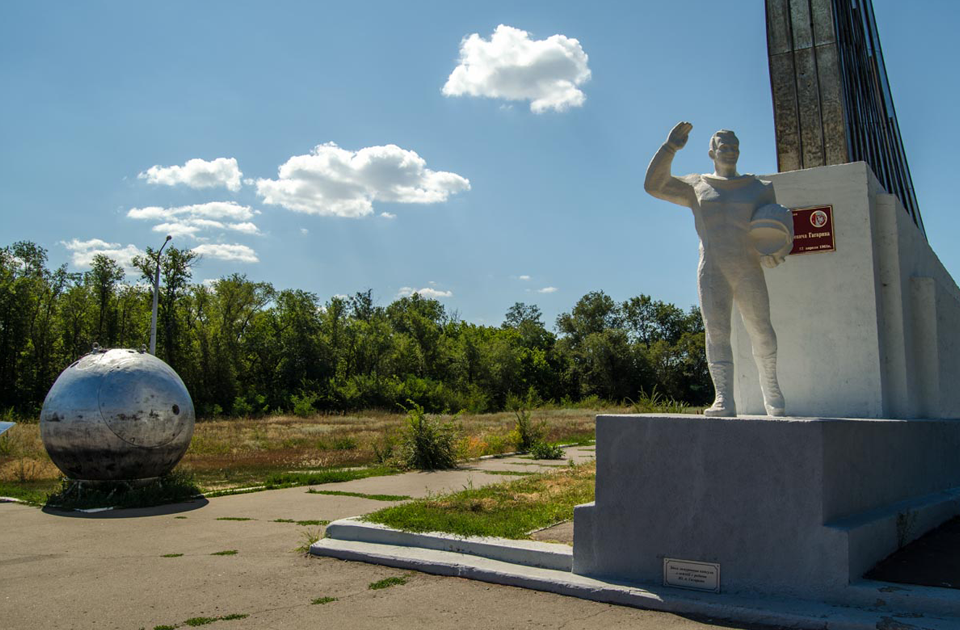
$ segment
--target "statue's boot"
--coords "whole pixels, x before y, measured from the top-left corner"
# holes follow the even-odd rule
[[[733,417],[737,415],[733,393],[733,364],[729,362],[710,362],[708,368],[715,388],[716,396],[713,405],[704,411],[704,415],[714,417]]]
[[[760,383],[763,396],[765,410],[768,416],[780,417],[785,415],[785,401],[777,379],[776,368],[776,362],[777,356],[774,354],[767,357],[755,357],[760,375]]]

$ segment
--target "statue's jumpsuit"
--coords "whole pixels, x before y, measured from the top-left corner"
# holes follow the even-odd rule
[[[761,374],[761,385],[771,377],[777,392],[775,369],[777,346],[776,336],[770,321],[769,299],[759,254],[750,240],[749,225],[754,213],[759,207],[776,202],[773,186],[752,175],[742,175],[731,179],[695,174],[678,178],[669,175],[674,151],[665,145],[655,155],[648,170],[648,192],[654,196],[692,209],[700,242],[700,259],[698,271],[698,290],[706,334],[707,358],[718,396],[732,396],[733,356],[730,339],[732,312],[732,304],[736,303],[744,321]]]

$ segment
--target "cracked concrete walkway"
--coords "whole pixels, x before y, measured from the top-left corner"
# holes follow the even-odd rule
[[[48,511],[12,503],[0,503],[0,624],[5,630],[79,628],[149,630],[162,625],[174,626],[192,618],[247,614],[245,619],[216,621],[215,629],[232,630],[275,628],[292,629],[324,627],[394,629],[455,628],[459,630],[498,628],[627,628],[679,630],[713,627],[750,628],[746,625],[722,624],[592,602],[547,593],[416,573],[407,577],[407,583],[382,590],[368,590],[369,583],[405,573],[392,568],[305,556],[295,551],[311,527],[279,522],[275,519],[330,521],[373,511],[391,503],[362,498],[311,494],[303,487],[216,498],[156,508],[84,514]],[[322,490],[417,496],[506,481],[514,477],[486,473],[496,470],[540,471],[557,464],[513,457],[470,462],[463,470],[428,473],[414,473],[321,485]],[[573,447],[567,456],[581,462],[593,457],[593,449]],[[311,601],[330,596],[337,601],[315,606]],[[235,555],[210,555],[235,550]]]

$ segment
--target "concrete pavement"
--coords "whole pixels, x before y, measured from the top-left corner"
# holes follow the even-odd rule
[[[294,550],[303,543],[304,533],[319,528],[271,521],[278,519],[331,521],[372,511],[391,504],[363,498],[310,494],[304,487],[231,496],[156,508],[83,514],[47,511],[12,503],[0,503],[0,625],[6,630],[42,628],[97,628],[136,629],[181,624],[189,618],[246,614],[247,618],[216,622],[215,628],[242,630],[248,628],[441,628],[656,628],[684,630],[717,626],[683,617],[590,602],[552,594],[417,573],[410,574],[406,584],[382,590],[368,590],[368,584],[387,577],[407,575],[401,570],[324,558],[308,558]],[[529,459],[507,458],[472,462],[463,470],[429,473],[412,473],[319,486],[327,490],[417,496],[506,481],[514,477],[484,473],[488,470],[549,471]],[[593,457],[593,450],[573,447],[567,453],[579,462]],[[336,597],[337,601],[320,605],[310,604],[319,597]],[[236,555],[210,555],[236,549]],[[720,627],[748,628],[740,624]]]

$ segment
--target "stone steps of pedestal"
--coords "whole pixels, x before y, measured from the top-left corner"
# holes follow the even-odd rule
[[[326,538],[331,539],[427,549],[473,555],[519,565],[571,572],[572,564],[572,547],[562,544],[520,540],[513,540],[491,537],[462,537],[440,532],[417,533],[401,531],[374,523],[366,522],[356,517],[335,521],[329,524],[325,531]]]

